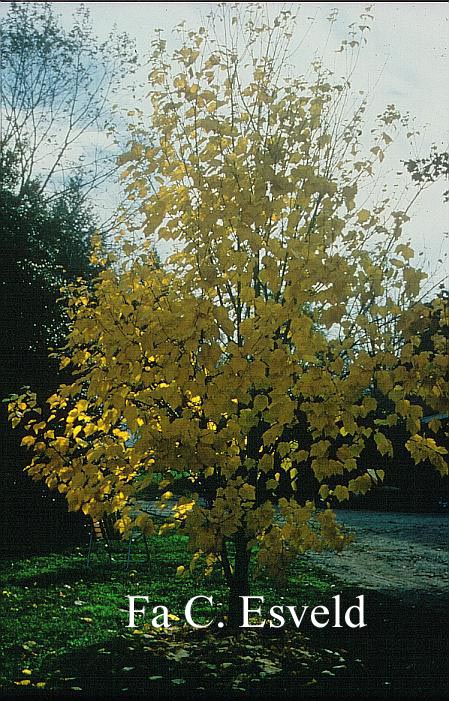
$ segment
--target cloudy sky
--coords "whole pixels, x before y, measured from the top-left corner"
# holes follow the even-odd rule
[[[361,53],[353,83],[357,89],[362,88],[368,92],[371,115],[375,115],[383,110],[387,104],[393,103],[402,111],[412,114],[421,134],[411,146],[404,141],[395,146],[385,167],[385,183],[398,167],[400,160],[427,155],[431,144],[436,143],[440,149],[448,149],[449,129],[449,91],[447,87],[449,72],[449,2],[405,3],[379,2],[373,4],[374,23],[368,35],[368,43]],[[106,38],[114,25],[135,39],[139,53],[143,55],[147,52],[155,29],[163,29],[170,45],[175,46],[176,37],[172,32],[174,25],[183,20],[193,28],[206,23],[206,16],[218,3],[172,2],[85,2],[91,13],[94,30],[101,39]],[[328,65],[344,72],[344,67],[337,63],[341,56],[335,52],[352,21],[358,24],[367,2],[304,2],[300,6],[296,40],[297,49],[292,60],[299,73],[304,73],[314,55],[324,56]],[[424,251],[434,269],[443,266],[438,261],[442,250],[448,252],[448,205],[443,205],[441,195],[444,185],[420,199],[413,212],[413,219],[408,232],[417,251]],[[63,23],[69,28],[72,13],[80,4],[76,2],[54,2],[53,6],[61,15]],[[326,19],[332,9],[337,8],[339,12],[329,39],[329,24]],[[284,7],[285,3],[272,2],[266,4],[272,17]],[[9,3],[4,2],[0,7],[0,15],[6,13]]]

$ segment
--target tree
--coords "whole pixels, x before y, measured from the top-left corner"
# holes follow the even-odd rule
[[[33,182],[44,198],[57,197],[61,192],[70,190],[74,172],[77,176],[78,189],[85,197],[116,172],[116,153],[104,146],[102,138],[106,129],[114,129],[111,101],[118,90],[123,90],[123,78],[129,81],[136,68],[136,53],[127,35],[114,32],[101,44],[93,34],[87,7],[82,5],[75,11],[71,30],[65,31],[50,2],[12,2],[8,12],[0,23],[1,48],[0,63],[1,138],[2,150],[13,152],[18,160],[18,185],[20,194]]]
[[[84,199],[76,181],[57,199],[47,201],[42,198],[39,181],[33,181],[20,191],[20,165],[15,154],[2,152],[4,157],[0,164],[0,217],[1,221],[0,244],[3,264],[0,271],[0,286],[2,302],[0,309],[0,326],[2,330],[0,341],[0,399],[24,385],[33,385],[42,400],[57,387],[59,382],[70,379],[59,372],[56,360],[48,357],[48,348],[62,343],[68,328],[61,288],[80,277],[88,281],[94,277],[97,269],[90,262],[91,237],[95,231],[94,218]],[[57,524],[63,520],[67,531],[70,522],[63,514],[62,504],[39,485],[33,485],[23,474],[22,469],[25,464],[23,450],[18,448],[16,436],[12,435],[6,420],[5,406],[1,404],[0,437],[2,448],[1,472],[4,485],[2,507],[2,524],[6,537],[2,538],[2,548],[8,548],[12,542],[7,533],[19,527],[24,535],[24,544],[29,547],[38,545],[38,540],[53,542],[58,535]],[[77,529],[76,519],[71,517],[70,527]],[[70,533],[66,533],[67,543],[71,541]]]
[[[0,275],[0,287],[2,294],[0,356],[1,370],[0,399],[24,385],[33,384],[41,397],[47,396],[68,374],[58,373],[56,360],[48,358],[48,347],[61,344],[67,329],[61,287],[80,276],[89,281],[96,271],[89,261],[91,236],[97,228],[106,231],[111,222],[99,222],[98,210],[94,216],[90,197],[117,169],[114,147],[104,145],[104,131],[113,129],[118,120],[110,104],[117,90],[123,90],[123,77],[129,78],[135,70],[136,57],[128,37],[114,32],[105,43],[99,43],[92,32],[87,8],[81,7],[75,12],[71,29],[65,31],[51,3],[11,3],[7,13],[0,21],[0,197],[2,268]],[[49,533],[57,531],[51,524],[60,515],[52,497],[43,500],[43,492],[20,477],[25,457],[8,430],[2,413],[0,423],[2,450],[2,473],[8,497],[3,506],[3,527],[10,530],[20,526],[28,543],[48,540]],[[11,540],[6,536],[2,541],[7,548]]]
[[[73,179],[67,185],[67,189],[59,198],[48,201],[42,198],[40,180],[32,180],[23,188],[19,188],[20,168],[14,153],[0,171],[0,212],[2,227],[0,243],[3,254],[3,264],[0,276],[3,303],[0,313],[3,332],[1,345],[7,344],[1,356],[3,361],[8,357],[13,359],[15,365],[20,357],[20,372],[30,354],[39,356],[48,362],[48,346],[61,344],[67,331],[67,322],[64,305],[61,298],[61,288],[69,282],[75,282],[77,277],[92,278],[97,270],[90,262],[91,238],[95,232],[94,217],[90,208],[86,206],[77,180]]]
[[[412,179],[419,187],[423,187],[427,184],[432,183],[442,178],[449,179],[449,152],[439,152],[435,144],[431,150],[430,155],[426,158],[418,159],[405,162],[408,171],[411,175]],[[443,193],[443,202],[449,202],[449,189]]]
[[[345,114],[350,88],[315,62],[315,80],[280,77],[288,55],[290,14],[285,11],[268,24],[250,4],[243,16],[224,8],[224,46],[203,28],[188,34],[170,62],[162,39],[155,40],[151,80],[152,127],[159,138],[148,149],[135,142],[122,158],[129,196],[139,202],[148,239],[175,240],[178,249],[164,267],[156,268],[143,246],[125,244],[115,267],[101,271],[93,291],[82,285],[74,288],[68,311],[73,325],[60,363],[76,372],[76,379],[49,397],[50,417],[33,417],[26,392],[9,404],[11,422],[27,421],[29,433],[22,442],[34,451],[27,473],[66,495],[70,508],[95,516],[121,511],[117,526],[125,535],[135,526],[152,533],[151,517],[139,511],[138,494],[162,472],[163,500],[174,497],[170,488],[179,472],[190,474],[192,494],[178,498],[174,519],[160,530],[183,524],[193,552],[192,568],[204,557],[207,571],[219,564],[229,587],[229,624],[239,625],[241,595],[248,593],[251,559],[259,569],[281,578],[293,556],[311,549],[342,548],[349,538],[338,525],[331,506],[383,479],[382,469],[367,469],[361,458],[366,441],[373,440],[380,458],[393,450],[381,424],[373,422],[380,395],[393,405],[388,423],[404,422],[408,436],[407,448],[416,462],[428,458],[441,473],[446,472],[445,449],[421,434],[419,398],[436,410],[447,398],[446,357],[436,328],[431,352],[415,353],[420,339],[410,331],[413,321],[431,314],[419,298],[424,273],[412,266],[413,250],[400,238],[407,214],[388,210],[387,200],[369,209],[359,204],[358,195],[370,183],[400,116],[392,105],[382,114],[367,158],[361,153],[363,102],[354,114]]]

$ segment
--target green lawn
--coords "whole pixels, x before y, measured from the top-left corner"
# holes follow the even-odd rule
[[[107,558],[94,558],[90,569],[86,569],[86,553],[79,549],[68,553],[1,561],[2,589],[2,633],[3,661],[0,680],[3,689],[35,688],[76,690],[97,685],[97,689],[127,689],[145,691],[162,683],[198,689],[217,678],[233,689],[244,689],[255,683],[284,674],[286,661],[282,653],[285,637],[279,635],[263,641],[259,631],[247,631],[237,640],[224,632],[194,632],[178,619],[188,599],[198,594],[212,595],[218,611],[225,610],[227,593],[218,571],[206,579],[192,575],[176,577],[178,565],[188,565],[189,556],[184,535],[150,538],[151,566],[135,564],[135,569],[126,573],[120,564],[110,564]],[[314,604],[321,603],[336,590],[333,580],[317,568],[312,568],[306,558],[298,558],[289,575],[288,583],[278,589],[265,578],[253,582],[252,593],[264,596],[267,603],[283,603]],[[127,629],[127,594],[149,595],[150,605],[165,604],[173,614],[172,628],[156,630],[147,623],[134,631]],[[310,650],[303,635],[294,630],[295,640],[288,663],[295,669],[299,666],[304,683],[313,683],[316,663],[322,665],[323,655]],[[336,658],[330,657],[326,664],[336,664]],[[201,610],[198,606],[196,618],[201,621]],[[202,669],[201,684],[198,680],[198,669]]]

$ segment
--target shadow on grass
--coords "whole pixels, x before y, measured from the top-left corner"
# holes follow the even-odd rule
[[[290,696],[314,696],[318,693],[341,696],[344,690],[355,693],[361,690],[359,668],[355,684],[351,686],[350,681],[353,670],[342,670],[333,674],[332,678],[320,676],[324,666],[319,657],[307,657],[306,669],[293,668],[291,658],[284,663],[280,674],[264,673],[257,661],[256,652],[250,644],[246,649],[239,650],[238,638],[217,634],[212,651],[210,642],[204,641],[204,648],[198,643],[204,635],[194,634],[191,656],[174,659],[169,656],[179,654],[180,647],[169,642],[161,652],[161,644],[143,646],[120,636],[113,639],[102,650],[95,646],[90,646],[69,655],[59,656],[56,661],[58,670],[48,668],[49,691],[57,691],[65,696],[74,690],[87,692],[94,697],[134,696],[144,698],[227,698],[235,696],[278,698],[280,694]],[[291,640],[281,633],[269,636],[271,644],[277,646],[280,652],[287,645],[291,645]],[[264,646],[263,658],[269,669],[270,653]],[[181,652],[190,650],[187,640]],[[262,645],[267,636],[259,632]],[[59,670],[70,670],[65,678]]]
[[[363,593],[365,597],[366,627],[362,629],[332,628],[317,629],[310,626],[300,632],[293,629],[278,631],[258,630],[231,637],[226,633],[156,631],[152,629],[142,635],[117,635],[101,645],[91,645],[55,657],[46,664],[47,691],[67,696],[84,692],[93,697],[198,698],[267,697],[362,698],[439,698],[448,688],[448,674],[446,662],[446,630],[447,616],[435,615],[431,607],[416,605],[413,609],[398,600],[379,593],[360,590],[345,590],[342,594],[342,610],[355,602],[355,597]],[[277,672],[270,671],[270,662],[274,656],[281,667]],[[300,654],[293,654],[296,645]]]

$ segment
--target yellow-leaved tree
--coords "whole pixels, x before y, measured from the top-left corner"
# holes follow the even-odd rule
[[[214,37],[214,26],[188,33],[170,59],[160,36],[155,42],[150,75],[151,138],[137,133],[122,161],[129,196],[139,204],[146,239],[132,242],[125,235],[115,265],[105,266],[92,290],[81,283],[73,288],[68,311],[73,325],[60,361],[73,369],[74,381],[49,397],[49,413],[34,417],[34,401],[26,392],[9,404],[13,424],[25,418],[30,433],[22,441],[33,450],[28,474],[65,494],[71,509],[79,509],[95,518],[120,511],[118,526],[126,536],[135,526],[150,534],[154,527],[150,516],[140,509],[139,495],[158,475],[165,498],[175,500],[172,522],[189,535],[194,563],[220,564],[230,590],[229,623],[236,625],[240,614],[239,596],[248,593],[250,561],[276,577],[296,554],[327,547],[342,548],[347,538],[337,524],[332,505],[383,480],[383,471],[367,467],[362,457],[368,441],[377,449],[380,465],[393,448],[384,428],[402,421],[409,437],[406,445],[415,461],[429,460],[443,474],[446,470],[445,449],[421,432],[422,407],[439,412],[446,406],[448,391],[447,344],[442,329],[447,311],[422,302],[423,272],[412,265],[414,253],[401,234],[408,213],[391,208],[388,201],[362,206],[400,117],[391,105],[380,118],[363,156],[363,101],[348,115],[350,85],[314,63],[312,80],[281,76],[289,55],[290,13],[282,12],[272,23],[261,20],[256,7],[244,2],[239,9],[224,7],[220,32]],[[175,251],[162,266],[153,262],[151,247],[160,240],[175,242]],[[169,488],[178,474],[189,475],[192,490],[181,497]],[[432,351],[419,352],[419,329],[425,331],[434,319]]]

